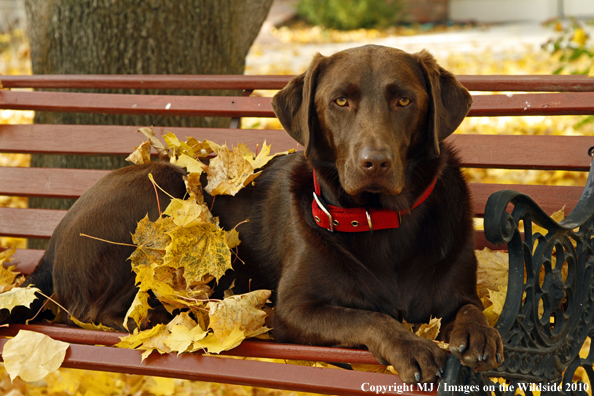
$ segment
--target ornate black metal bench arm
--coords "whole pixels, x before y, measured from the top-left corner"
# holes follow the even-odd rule
[[[593,279],[594,257],[594,161],[591,166],[588,179],[579,202],[571,213],[562,221],[558,223],[549,216],[528,196],[512,190],[503,190],[492,194],[487,201],[484,219],[486,239],[497,245],[507,244],[509,255],[509,274],[507,296],[501,315],[495,327],[502,335],[505,361],[496,371],[478,374],[463,366],[456,359],[450,359],[442,382],[471,385],[477,384],[481,394],[491,382],[488,377],[502,377],[510,381],[516,390],[518,384],[555,385],[557,390],[542,390],[541,395],[554,394],[586,394],[584,386],[572,382],[575,371],[581,366],[586,370],[591,383],[594,383],[594,350],[584,359],[580,359],[579,352],[587,336],[594,337],[594,286]],[[513,395],[515,390],[504,391],[497,385],[494,392],[499,395]],[[539,232],[532,233],[533,223],[545,229],[545,235]],[[444,395],[452,392],[438,392]]]

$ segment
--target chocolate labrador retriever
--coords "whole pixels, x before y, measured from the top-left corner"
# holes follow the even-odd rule
[[[296,77],[272,99],[273,108],[285,129],[306,150],[272,160],[257,181],[234,197],[217,197],[212,211],[227,230],[247,218],[251,221],[239,228],[242,241],[239,252],[245,265],[240,264],[220,281],[222,290],[235,278],[236,293],[264,287],[275,290],[274,336],[277,341],[318,345],[366,346],[380,362],[392,364],[407,383],[434,381],[441,373],[448,355],[433,342],[415,336],[403,327],[401,320],[413,323],[429,321],[430,317],[442,317],[442,338],[450,343],[451,352],[475,370],[489,370],[502,362],[502,344],[498,332],[487,325],[476,290],[477,263],[473,250],[472,206],[455,152],[443,140],[457,128],[471,106],[472,98],[450,73],[439,67],[428,52],[413,54],[376,45],[345,50],[329,57],[316,55],[307,71]],[[54,297],[80,319],[119,328],[136,291],[128,259],[132,248],[118,247],[79,237],[81,231],[111,240],[128,241],[138,221],[148,212],[153,221],[158,215],[154,191],[146,175],[152,171],[156,182],[178,198],[184,196],[183,170],[169,164],[157,163],[120,169],[105,177],[79,199],[53,234],[48,251],[29,280]],[[168,319],[159,309],[151,318],[154,322]],[[167,205],[168,198],[161,194],[161,205]]]

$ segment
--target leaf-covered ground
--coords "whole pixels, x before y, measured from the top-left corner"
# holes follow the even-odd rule
[[[18,378],[11,382],[3,367],[0,367],[0,392],[11,396],[28,395],[178,395],[300,395],[304,393],[270,390],[230,385],[205,383],[152,377],[62,369],[35,383],[27,384]],[[424,32],[417,28],[396,28],[382,31],[374,30],[361,30],[346,32],[331,31],[318,28],[297,25],[290,28],[273,29],[272,35],[279,39],[286,53],[293,54],[298,62],[291,60],[291,56],[285,56],[285,61],[272,60],[271,54],[265,45],[256,45],[250,53],[246,73],[251,74],[293,74],[301,72],[308,63],[303,48],[318,44],[363,42],[398,35],[416,35]],[[558,59],[534,47],[527,47],[520,51],[515,50],[494,52],[487,50],[468,52],[452,52],[448,54],[435,54],[441,65],[457,74],[550,74],[559,67]],[[500,117],[496,118],[470,118],[465,120],[457,133],[514,134],[534,135],[539,134],[567,134],[594,135],[592,123],[576,131],[575,126],[583,117]],[[469,180],[474,181],[505,183],[584,185],[587,175],[577,172],[555,172],[484,170],[469,169],[465,172]],[[487,271],[496,282],[490,286],[480,285],[487,309],[487,315],[492,321],[500,308],[505,291],[497,286],[506,285],[507,259],[505,255],[479,253],[483,271]],[[0,35],[0,74],[31,74],[28,46],[25,37],[18,31],[10,35]],[[32,123],[34,112],[6,111],[0,112],[0,123]],[[16,154],[0,154],[0,166],[28,166],[29,156]],[[280,128],[278,121],[267,119],[244,119],[244,127],[265,128]],[[0,197],[0,206],[27,207],[26,198]],[[26,242],[16,239],[0,238],[0,247],[11,245],[24,248]],[[448,31],[462,30],[466,27],[450,27]],[[273,92],[258,92],[257,94],[270,96]]]

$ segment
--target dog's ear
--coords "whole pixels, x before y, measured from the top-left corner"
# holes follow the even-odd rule
[[[415,54],[424,73],[428,92],[430,99],[428,121],[429,137],[436,158],[440,153],[439,143],[455,131],[463,120],[470,108],[473,100],[467,89],[462,86],[457,80],[453,74],[440,67],[431,54],[425,50]]]
[[[305,155],[307,156],[311,150],[312,142],[317,123],[317,119],[315,105],[315,93],[317,84],[318,76],[322,67],[324,57],[318,53],[314,57],[306,72],[295,77],[280,91],[272,98],[272,108],[285,130],[298,142],[305,148]]]

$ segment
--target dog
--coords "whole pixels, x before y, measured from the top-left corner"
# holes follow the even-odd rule
[[[474,370],[491,370],[502,363],[503,349],[499,333],[487,324],[476,290],[477,261],[474,252],[471,200],[454,150],[444,141],[465,118],[473,99],[449,72],[440,67],[427,51],[411,54],[392,48],[371,45],[342,51],[331,56],[316,55],[306,72],[292,79],[272,100],[273,109],[284,128],[305,150],[273,159],[253,184],[232,197],[219,195],[214,203],[206,197],[222,227],[229,229],[246,219],[250,221],[239,228],[242,241],[239,253],[245,264],[238,264],[221,279],[217,293],[235,282],[235,293],[264,288],[274,290],[273,336],[279,342],[368,348],[381,363],[394,365],[404,383],[431,382],[442,374],[448,352],[406,330],[401,321],[412,323],[425,322],[432,317],[442,318],[441,339],[449,341],[451,352]],[[147,176],[151,172],[158,185],[175,197],[185,196],[184,170],[165,162],[122,168],[108,175],[80,197],[54,232],[44,258],[27,281],[53,297],[80,320],[122,329],[123,318],[135,295],[134,275],[127,260],[134,248],[115,246],[78,236],[82,232],[113,241],[129,241],[138,221],[147,214],[153,222],[159,215],[153,187]],[[170,315],[154,301],[149,320],[152,324],[167,321]],[[160,201],[164,208],[170,198],[159,192]]]

